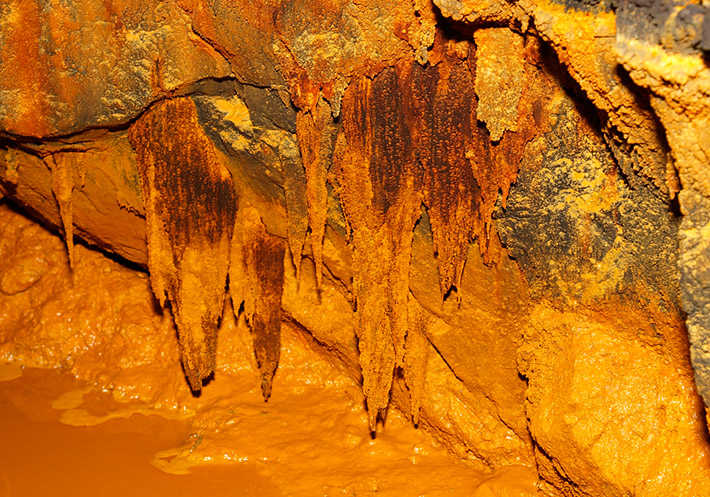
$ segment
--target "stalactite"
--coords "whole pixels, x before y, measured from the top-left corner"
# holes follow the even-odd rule
[[[74,244],[73,221],[73,211],[72,196],[74,187],[73,170],[71,162],[58,158],[55,153],[49,156],[50,167],[52,172],[52,191],[58,204],[66,241],[70,266],[72,269],[74,266]]]
[[[287,215],[288,244],[298,281],[300,274],[301,258],[309,224],[308,216],[307,191],[307,181],[305,172],[297,146],[289,146],[286,150],[280,149],[281,155],[280,160],[284,178],[284,187]]]
[[[376,430],[377,416],[388,406],[394,366],[403,364],[407,326],[406,304],[409,292],[408,278],[413,228],[420,214],[421,197],[419,181],[420,173],[417,168],[410,133],[405,121],[403,96],[400,92],[397,71],[389,67],[374,79],[363,77],[350,85],[342,102],[343,132],[338,138],[334,166],[344,211],[351,227],[354,252],[354,292],[357,303],[356,327],[359,339],[360,357],[371,430]]]
[[[233,307],[236,315],[242,305],[253,336],[254,350],[258,366],[262,375],[261,388],[265,401],[270,397],[273,378],[279,363],[282,307],[281,303],[284,281],[284,263],[286,244],[284,240],[267,232],[259,214],[254,208],[246,207],[241,209],[237,217],[232,244],[229,276],[230,282],[230,294],[233,301]]]
[[[149,265],[153,290],[162,306],[168,298],[172,305],[177,327],[184,371],[193,391],[200,391],[204,381],[212,374],[215,365],[218,323],[222,313],[229,260],[229,253],[236,210],[236,196],[229,171],[221,161],[213,145],[200,126],[194,104],[189,98],[176,98],[158,103],[137,121],[129,130],[129,139],[136,153],[146,212]]]
[[[320,289],[322,282],[323,260],[323,240],[325,232],[327,213],[327,199],[328,195],[326,186],[327,170],[327,165],[332,159],[332,154],[334,127],[329,105],[321,98],[312,109],[302,110],[297,115],[297,132],[303,165],[306,171],[307,187],[308,215],[312,250],[315,264],[317,284]]]
[[[424,67],[414,64],[408,74],[408,107],[409,121],[414,131],[415,147],[424,172],[425,203],[428,208],[439,269],[442,295],[446,294],[452,285],[459,285],[469,245],[473,237],[482,232],[482,224],[478,214],[480,199],[480,187],[474,177],[467,153],[475,140],[488,140],[488,136],[481,136],[476,128],[475,109],[475,95],[472,76],[466,58],[455,53],[445,55],[436,66]]]
[[[422,383],[423,331],[422,313],[415,311],[409,299],[409,270],[412,236],[422,200],[428,208],[439,268],[441,293],[445,295],[452,286],[459,286],[470,243],[475,237],[488,260],[488,241],[494,207],[500,190],[504,200],[516,174],[524,148],[535,132],[534,107],[525,89],[513,101],[514,106],[494,145],[486,128],[478,125],[475,88],[476,56],[473,44],[464,47],[438,39],[433,65],[422,66],[410,60],[384,70],[374,78],[363,77],[351,83],[343,99],[342,130],[336,146],[334,176],[347,220],[351,228],[354,253],[354,292],[357,305],[357,326],[365,393],[367,397],[371,428],[375,429],[378,414],[387,407],[394,367],[402,367],[412,395],[413,412],[417,412]],[[519,43],[511,50],[522,59],[525,55]],[[306,133],[312,133],[312,128],[303,127]]]
[[[427,352],[425,312],[412,303],[409,292],[409,268],[413,230],[423,202],[429,211],[443,295],[459,284],[470,242],[478,236],[482,251],[486,252],[493,209],[500,190],[505,195],[517,172],[520,155],[530,137],[530,111],[521,122],[519,108],[507,110],[505,123],[495,124],[497,142],[492,144],[488,130],[477,123],[476,54],[473,44],[456,44],[439,38],[426,67],[407,59],[373,77],[363,76],[352,81],[342,101],[342,129],[334,122],[329,104],[322,98],[312,99],[297,114],[297,132],[302,168],[295,157],[282,157],[289,222],[287,243],[298,271],[306,233],[301,212],[304,195],[318,286],[322,285],[323,245],[326,221],[328,164],[333,160],[332,177],[351,231],[354,270],[353,289],[357,305],[356,324],[371,430],[376,430],[378,417],[387,408],[395,368],[401,367],[412,396],[413,419],[417,421]],[[208,357],[216,332],[195,334],[197,312],[182,312],[199,300],[185,298],[181,274],[189,272],[181,266],[189,236],[170,231],[177,218],[167,213],[164,197],[172,184],[163,178],[175,152],[189,156],[195,152],[187,144],[169,143],[159,160],[144,151],[148,126],[135,126],[130,138],[139,155],[146,205],[153,290],[162,302],[167,296],[175,308],[188,377],[194,389],[209,368],[196,364],[194,357]],[[264,398],[268,399],[279,358],[281,307],[286,242],[267,233],[257,211],[248,206],[231,225],[237,230],[231,238],[230,293],[237,313],[242,306],[254,336],[254,350],[261,373]],[[154,118],[152,136],[162,136],[166,122]],[[520,108],[531,105],[524,90],[513,99]],[[500,84],[500,77],[480,80],[481,88]],[[220,226],[219,246],[222,256],[229,250],[222,247],[227,230]],[[511,57],[521,51],[515,43]],[[235,218],[234,211],[223,222]]]
[[[475,90],[477,63],[477,52],[471,43],[466,51],[443,40],[438,40],[434,52],[438,53],[436,66],[412,65],[404,90],[412,96],[407,99],[407,113],[417,154],[424,171],[425,204],[428,208],[439,269],[442,295],[459,285],[470,242],[476,237],[487,262],[492,256],[488,251],[492,216],[500,191],[504,203],[510,186],[514,182],[526,144],[538,132],[534,109],[544,107],[533,99],[542,94],[537,71],[530,69],[537,60],[537,44],[526,47],[515,37],[511,47],[506,47],[508,58],[514,61],[512,73],[484,79],[478,83],[486,92],[486,106],[494,106],[489,101],[497,97],[503,100],[494,104],[505,108],[506,121],[495,125],[497,141],[493,143],[486,128],[478,124],[478,100]],[[508,99],[498,95],[511,86],[526,58],[531,62],[523,72],[523,83],[514,82],[523,89]],[[505,43],[505,37],[494,37],[494,43]]]
[[[407,334],[404,358],[402,367],[405,381],[410,393],[411,416],[414,424],[418,425],[419,421],[421,404],[424,393],[425,378],[430,346],[426,334],[426,330],[431,321],[431,315],[419,304],[414,296],[410,294],[407,308],[409,325]]]

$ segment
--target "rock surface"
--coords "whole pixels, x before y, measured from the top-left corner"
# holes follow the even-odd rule
[[[681,5],[670,2],[661,2],[656,6],[631,3],[618,14],[619,33],[617,49],[621,60],[634,82],[651,91],[651,104],[664,128],[683,187],[679,197],[680,207],[683,215],[680,227],[680,265],[683,309],[688,313],[687,324],[691,340],[691,352],[698,387],[707,405],[710,405],[710,357],[708,347],[710,343],[710,275],[706,272],[710,258],[710,240],[707,229],[709,221],[707,214],[710,203],[710,174],[707,166],[710,159],[710,135],[707,130],[710,123],[710,71],[704,58],[707,54],[710,12],[707,6],[696,4]]]
[[[32,2],[0,5],[0,193],[64,234],[72,262],[74,236],[149,270],[155,297],[169,303],[176,320],[183,367],[193,391],[206,387],[220,353],[216,343],[226,297],[250,324],[265,398],[279,361],[280,326],[295,326],[364,386],[373,431],[381,430],[390,401],[444,441],[453,451],[491,469],[508,464],[537,465],[547,493],[565,495],[700,495],[709,492],[706,427],[697,390],[710,403],[708,229],[710,203],[709,71],[705,63],[708,14],[701,4],[590,1],[496,0],[384,2],[186,2]],[[14,267],[2,272],[2,294],[24,298],[31,296],[40,270]],[[18,308],[13,324],[29,318],[28,308]],[[172,333],[146,324],[145,333]]]

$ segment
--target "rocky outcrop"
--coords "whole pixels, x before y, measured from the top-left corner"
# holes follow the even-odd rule
[[[680,207],[683,215],[680,228],[680,263],[682,298],[683,306],[688,316],[687,325],[691,340],[691,351],[698,387],[706,403],[710,405],[710,358],[707,351],[710,338],[710,315],[708,309],[710,280],[706,268],[710,260],[707,213],[710,200],[710,177],[707,166],[710,155],[710,137],[706,131],[710,114],[708,99],[710,95],[710,70],[707,66],[706,59],[710,46],[710,8],[696,4],[681,5],[670,2],[661,2],[657,5],[644,5],[631,2],[619,11],[618,24],[617,51],[621,60],[634,82],[650,91],[650,103],[666,131],[666,135],[683,188],[679,195]]]
[[[218,357],[219,324],[227,297],[250,324],[265,399],[278,364],[281,323],[298,327],[363,384],[374,432],[392,402],[462,455],[492,469],[512,463],[536,464],[549,493],[567,495],[701,495],[708,491],[706,428],[693,378],[684,318],[685,310],[698,389],[707,398],[706,230],[710,182],[706,179],[707,80],[704,7],[696,5],[647,8],[643,2],[458,1],[366,2],[150,2],[140,5],[85,0],[73,3],[5,2],[0,12],[0,187],[7,198],[65,234],[71,261],[74,236],[149,270],[154,296],[175,315],[183,367],[192,390],[207,388]]]

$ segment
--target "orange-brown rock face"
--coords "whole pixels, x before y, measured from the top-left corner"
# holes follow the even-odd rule
[[[681,361],[671,353],[674,346],[663,342],[680,339],[684,331],[680,322],[663,323],[664,316],[642,313],[635,328],[627,329],[619,322],[638,311],[618,306],[583,315],[579,312],[561,312],[545,301],[533,310],[524,346],[520,350],[521,372],[529,378],[527,395],[530,429],[536,441],[540,474],[546,480],[569,495],[706,495],[709,491],[707,437],[701,400],[697,396],[680,394],[694,389],[685,358]],[[661,328],[665,336],[657,337]]]
[[[219,358],[225,368],[242,347],[256,360],[263,397],[268,400],[281,355],[282,331],[294,332],[362,385],[372,432],[387,431],[387,410],[392,404],[462,457],[490,470],[516,463],[539,469],[542,491],[552,495],[698,496],[710,492],[707,433],[700,394],[708,402],[708,229],[709,219],[707,30],[710,14],[701,2],[506,1],[485,0],[282,2],[132,2],[83,0],[75,3],[5,2],[0,15],[0,193],[65,235],[70,264],[86,264],[73,255],[80,239],[148,269],[154,294],[166,307],[164,328],[146,327],[171,341],[173,315],[186,379],[183,392],[205,388]],[[6,305],[23,298],[3,332],[3,351],[15,355],[25,341],[19,330],[42,283],[36,270],[6,267],[0,281]],[[236,320],[249,328],[250,341],[218,348],[218,329]],[[73,355],[53,334],[38,331],[52,355]]]
[[[60,2],[44,3],[32,0],[5,2],[0,11],[3,21],[2,57],[4,62],[0,71],[0,104],[3,110],[0,115],[3,130],[14,135],[32,137],[63,135],[93,127],[120,125],[132,119],[156,99],[201,79],[227,77],[230,73],[229,66],[218,53],[195,34],[184,11],[174,2],[157,5],[141,5],[124,1],[104,2],[89,0],[70,5]]]
[[[697,382],[706,404],[710,401],[710,359],[707,351],[708,335],[708,276],[706,268],[710,257],[707,228],[709,220],[707,214],[710,195],[710,178],[707,167],[710,149],[708,96],[710,92],[710,71],[707,66],[707,52],[710,47],[707,26],[707,8],[693,3],[685,5],[664,3],[657,6],[628,5],[620,12],[617,50],[620,59],[634,81],[651,92],[650,103],[665,129],[667,138],[683,188],[679,195],[680,208],[683,214],[680,229],[680,263],[682,300],[684,309],[688,315],[687,324],[691,342],[691,354]]]

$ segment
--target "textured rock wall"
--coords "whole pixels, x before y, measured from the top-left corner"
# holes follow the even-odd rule
[[[148,269],[155,297],[175,315],[183,367],[193,392],[207,387],[216,361],[219,324],[227,297],[250,324],[265,399],[278,364],[281,322],[296,324],[363,383],[373,432],[392,402],[462,455],[490,468],[516,463],[538,466],[546,493],[568,495],[701,495],[710,491],[707,432],[693,377],[708,402],[707,309],[708,138],[707,9],[698,3],[594,2],[505,1],[323,2],[97,2],[5,2],[0,9],[0,192],[65,235],[72,264],[74,236]]]
[[[710,260],[707,229],[708,198],[710,194],[710,178],[707,167],[710,156],[710,138],[707,127],[710,117],[710,70],[707,65],[707,58],[710,48],[710,13],[705,5],[660,2],[656,5],[645,5],[631,2],[619,12],[617,49],[621,61],[635,83],[649,90],[651,105],[666,130],[666,135],[683,188],[679,195],[679,202],[683,215],[680,228],[680,269],[683,306],[688,315],[687,324],[692,343],[691,350],[697,384],[706,404],[710,404],[710,359],[708,355],[708,343],[710,316],[708,309],[710,280],[706,269]]]

